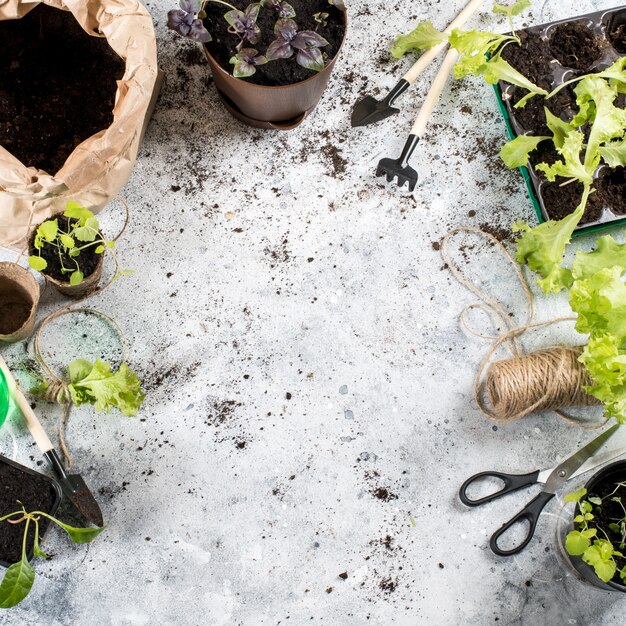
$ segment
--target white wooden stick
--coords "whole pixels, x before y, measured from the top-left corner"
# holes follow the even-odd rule
[[[411,85],[447,46],[447,42],[441,42],[432,48],[424,52],[403,77]],[[483,4],[484,0],[471,0],[453,21],[449,25],[443,33],[450,34],[455,28],[462,28],[469,19]]]
[[[38,419],[24,395],[19,388],[5,361],[0,355],[0,368],[4,374],[8,384],[10,394],[21,411],[30,432],[37,445],[42,453],[48,452],[54,448],[51,442]]]
[[[430,117],[439,100],[441,94],[449,76],[458,58],[459,54],[455,49],[448,50],[448,52],[430,89],[418,114],[412,129],[411,134],[421,138]]]

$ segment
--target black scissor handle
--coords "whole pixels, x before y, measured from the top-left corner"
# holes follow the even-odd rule
[[[459,495],[460,500],[467,506],[477,506],[488,502],[529,485],[536,484],[539,474],[539,470],[528,474],[519,475],[517,474],[509,474],[491,471],[478,473],[467,479],[460,488]],[[496,478],[504,481],[504,487],[498,491],[478,499],[473,500],[468,497],[467,492],[470,485],[484,478]]]
[[[547,503],[556,495],[545,491],[540,493],[523,509],[519,513],[492,535],[489,545],[492,551],[499,556],[509,556],[514,555],[522,551],[528,544],[533,537],[540,514]],[[526,538],[516,547],[509,550],[503,550],[498,547],[498,540],[513,526],[520,520],[526,520],[530,524]]]

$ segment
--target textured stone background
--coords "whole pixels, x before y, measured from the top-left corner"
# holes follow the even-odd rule
[[[115,317],[126,328],[132,348],[130,362],[143,378],[148,396],[139,418],[74,410],[68,432],[77,467],[99,494],[109,529],[91,547],[73,547],[55,530],[45,540],[55,559],[35,564],[39,580],[24,605],[0,616],[2,623],[24,625],[225,625],[314,624],[345,625],[622,624],[626,600],[588,589],[566,575],[554,552],[555,501],[541,520],[535,540],[521,556],[497,559],[487,548],[489,535],[533,496],[526,491],[473,511],[457,502],[458,485],[471,473],[490,468],[522,472],[551,465],[591,436],[544,414],[498,429],[481,416],[471,398],[474,371],[489,345],[461,330],[457,314],[474,299],[451,278],[434,246],[453,225],[484,226],[507,237],[512,220],[532,216],[519,173],[506,171],[496,157],[506,133],[491,90],[472,80],[448,85],[427,136],[413,159],[422,180],[412,196],[372,176],[378,159],[398,154],[433,73],[423,76],[402,102],[402,113],[378,126],[351,130],[348,111],[358,95],[390,88],[411,62],[390,63],[385,52],[393,35],[428,17],[442,27],[464,2],[351,0],[349,38],[318,113],[288,135],[251,130],[233,121],[220,105],[199,51],[165,30],[165,14],[174,2],[152,0],[147,4],[154,17],[166,83],[131,180],[123,192],[133,208],[133,222],[119,249],[123,266],[137,270],[92,303]],[[97,320],[60,321],[46,337],[51,358],[60,365],[78,354],[116,356],[115,339]],[[524,299],[494,249],[475,242],[463,263],[524,320]],[[612,6],[614,1],[538,2],[519,24],[531,24]],[[40,457],[17,418],[0,432],[0,451],[34,467]],[[528,348],[577,339],[563,326],[536,333],[525,341]],[[539,318],[568,311],[563,300],[540,298]],[[19,344],[1,351],[18,370],[26,347]],[[113,206],[101,219],[110,233],[120,225],[119,210]],[[41,404],[38,408],[52,433],[57,410]],[[486,11],[472,25],[503,30]],[[61,303],[48,292],[43,313]]]

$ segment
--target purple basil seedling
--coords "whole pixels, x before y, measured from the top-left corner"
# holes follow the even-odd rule
[[[298,31],[298,27],[295,21],[291,19],[280,19],[276,24],[275,29],[276,39],[269,45],[266,55],[269,60],[284,59],[292,57],[296,53],[297,63],[308,69],[320,72],[324,67],[324,60],[320,48],[329,45],[328,41],[313,31]]]

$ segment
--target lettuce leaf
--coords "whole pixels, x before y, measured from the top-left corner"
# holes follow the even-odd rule
[[[591,185],[593,182],[593,175],[597,166],[597,163],[589,168],[581,160],[581,153],[583,149],[584,134],[577,130],[572,130],[565,138],[561,147],[556,148],[564,159],[550,165],[543,163],[538,164],[535,169],[543,172],[546,176],[548,180],[554,182],[558,175],[567,179],[574,179],[579,181],[586,185]]]
[[[524,166],[528,163],[530,153],[534,151],[541,142],[550,138],[546,136],[519,135],[513,140],[504,145],[500,152],[500,156],[505,164],[510,168],[514,168]]]
[[[118,408],[125,416],[132,416],[136,415],[145,396],[141,390],[141,384],[135,373],[124,363],[120,367],[117,372],[112,373],[110,364],[99,360],[92,364],[85,360],[79,359],[70,364],[68,369],[71,383],[69,389],[72,400],[77,406],[84,404],[93,404],[97,412],[108,412],[113,408]]]
[[[612,168],[620,166],[626,167],[626,139],[622,139],[621,141],[614,141],[606,144],[599,149],[600,154],[604,161]]]
[[[429,49],[442,42],[448,41],[448,35],[437,30],[430,21],[423,21],[409,34],[397,36],[390,50],[392,55],[396,58],[400,58],[410,50],[416,50],[421,51]]]
[[[622,268],[626,271],[626,244],[620,244],[610,235],[606,235],[599,238],[596,243],[596,248],[590,252],[577,251],[572,267],[572,273],[575,280],[589,278],[604,269],[608,269],[618,266]]]
[[[494,4],[493,9],[493,13],[500,14],[509,16],[514,16],[518,15],[531,6],[531,0],[516,0],[515,4],[509,5]]]

